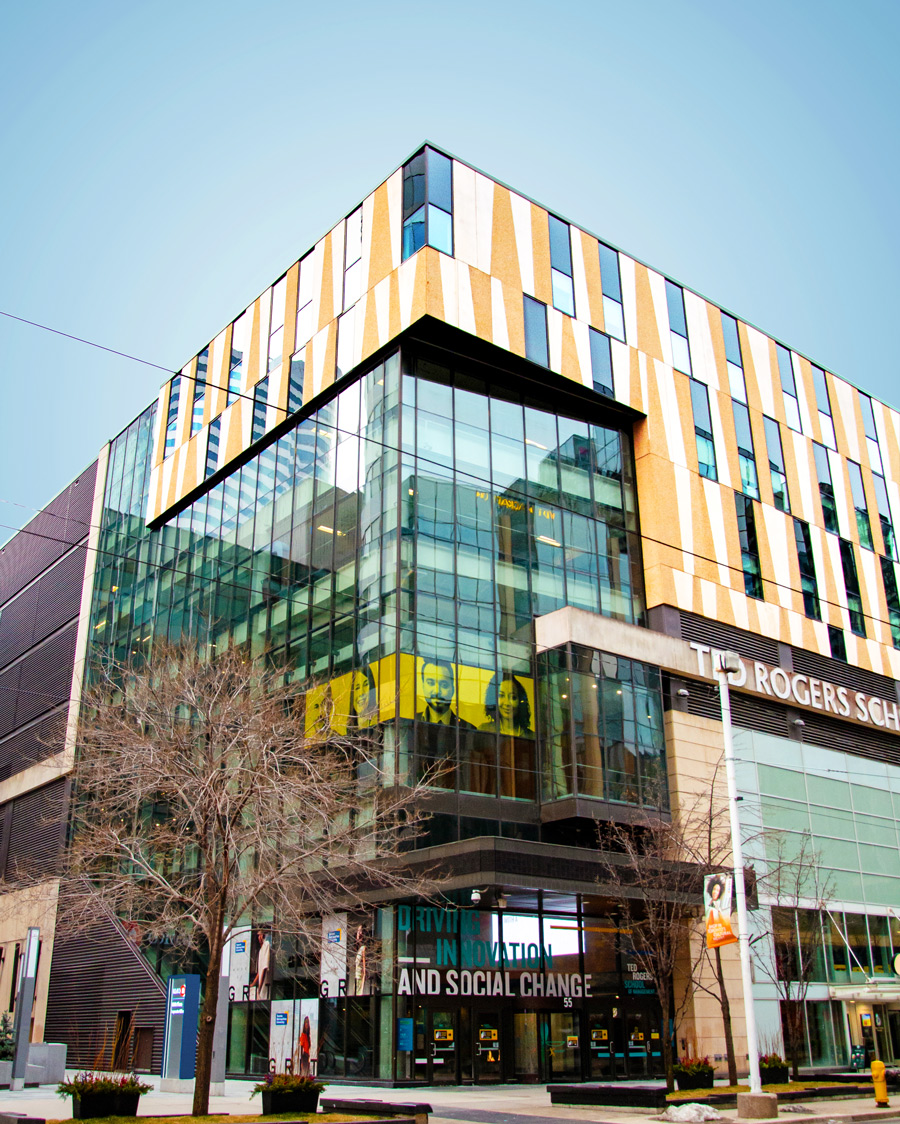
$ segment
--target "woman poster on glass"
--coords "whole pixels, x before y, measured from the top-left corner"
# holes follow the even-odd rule
[[[732,876],[723,874],[715,874],[704,877],[704,907],[706,922],[706,940],[707,948],[717,948],[738,941],[731,924],[732,900]]]

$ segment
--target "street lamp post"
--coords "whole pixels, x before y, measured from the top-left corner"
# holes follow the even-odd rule
[[[750,936],[747,916],[746,897],[737,790],[734,766],[732,728],[729,689],[727,677],[729,673],[739,673],[742,668],[740,657],[735,651],[725,651],[720,654],[715,672],[719,686],[723,731],[725,765],[727,784],[736,904],[738,917],[738,935],[750,1075],[750,1093],[755,1094],[762,1092],[750,959]]]

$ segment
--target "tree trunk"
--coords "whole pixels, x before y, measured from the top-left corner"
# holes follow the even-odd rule
[[[666,1089],[669,1094],[675,1090],[674,1063],[672,1044],[672,1038],[670,1034],[670,1019],[669,1015],[671,1004],[671,996],[669,992],[669,987],[658,987],[658,995],[663,1019],[662,1032],[663,1060],[665,1069]]]
[[[221,970],[222,944],[218,941],[215,947],[210,949],[210,958],[206,976],[204,1000],[201,1009],[197,1048],[192,1116],[208,1115],[211,1077],[211,1066],[219,988],[219,979]]]
[[[729,1085],[737,1085],[737,1069],[734,1048],[733,1034],[730,1004],[725,984],[720,949],[715,948],[715,967],[719,990],[719,997],[722,1013],[728,1072]]]

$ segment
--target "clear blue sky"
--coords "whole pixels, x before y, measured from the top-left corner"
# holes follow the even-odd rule
[[[0,72],[0,308],[177,369],[426,137],[662,270],[895,406],[900,405],[894,336],[898,315],[898,116],[900,5],[894,2],[722,2],[459,0],[451,4],[204,0],[33,1],[6,6]],[[1,407],[0,524],[20,525],[84,467],[155,396],[164,374],[0,318]]]

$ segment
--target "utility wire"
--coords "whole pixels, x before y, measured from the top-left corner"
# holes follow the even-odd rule
[[[0,315],[8,318],[49,332],[130,360],[148,366],[164,371],[168,374],[173,374],[170,369],[155,363],[94,342],[28,319],[0,310]]]

